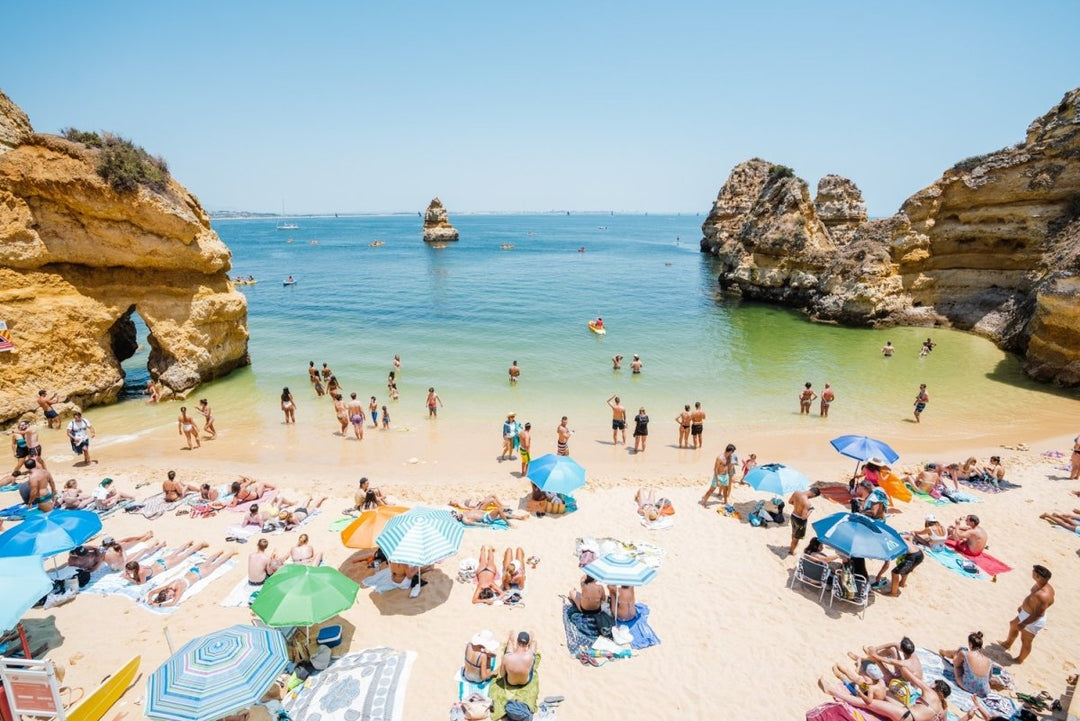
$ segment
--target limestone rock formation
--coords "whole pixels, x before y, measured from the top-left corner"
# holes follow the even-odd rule
[[[429,205],[424,216],[423,233],[423,242],[434,243],[440,242],[459,241],[458,231],[451,225],[448,219],[448,214],[440,199],[436,196]]]
[[[1035,377],[1070,385],[1080,384],[1080,230],[1080,89],[1074,89],[1049,112],[1032,123],[1022,144],[958,163],[933,184],[910,197],[892,218],[868,221],[861,195],[853,183],[837,176],[822,178],[812,207],[805,202],[804,182],[757,158],[737,166],[721,190],[703,229],[702,250],[716,256],[720,263],[719,284],[728,293],[798,306],[816,319],[867,325],[890,324],[945,325],[977,332],[1024,356],[1026,370]]]
[[[14,148],[33,132],[28,116],[16,105],[12,102],[4,92],[0,89],[0,154]]]
[[[150,374],[162,384],[166,395],[184,394],[200,383],[248,363],[245,296],[233,289],[227,275],[232,255],[210,226],[208,216],[194,196],[172,179],[163,194],[141,187],[130,193],[117,193],[96,174],[97,150],[53,136],[29,134],[14,148],[0,156],[0,318],[7,322],[16,350],[0,354],[0,422],[36,409],[36,391],[42,387],[57,392],[62,400],[83,406],[113,402],[124,384],[120,362],[134,354],[137,344],[131,319],[136,311],[150,328]]]

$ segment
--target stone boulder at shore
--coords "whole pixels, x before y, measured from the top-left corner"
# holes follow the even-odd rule
[[[449,223],[448,214],[440,199],[436,196],[429,205],[424,215],[423,234],[423,241],[429,243],[459,241],[458,231]]]
[[[1080,88],[1068,92],[1056,106],[1029,126],[1024,143],[957,163],[933,184],[910,197],[895,216],[869,221],[860,191],[850,180],[829,174],[819,182],[816,200],[810,203],[806,184],[787,168],[756,158],[733,168],[702,228],[701,250],[718,258],[718,284],[727,294],[796,306],[817,320],[872,326],[896,324],[956,327],[978,333],[1023,356],[1025,371],[1035,378],[1071,386],[1080,386]]]
[[[196,198],[172,178],[161,193],[142,186],[130,192],[117,192],[97,174],[100,150],[55,136],[34,134],[22,111],[0,94],[0,137],[14,139],[0,157],[0,317],[10,330],[14,351],[0,353],[0,422],[37,411],[36,399],[39,388],[57,393],[65,408],[114,402],[123,386],[121,362],[134,354],[138,344],[132,319],[136,312],[149,327],[149,370],[166,397],[186,394],[197,385],[249,362],[246,299],[229,282],[230,251],[212,229],[207,215]]]

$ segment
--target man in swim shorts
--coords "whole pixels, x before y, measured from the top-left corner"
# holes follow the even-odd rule
[[[914,416],[917,423],[921,422],[920,418],[922,413],[929,401],[929,397],[926,388],[926,384],[921,384],[914,403]]]
[[[612,419],[613,445],[619,442],[618,437],[621,432],[623,446],[626,442],[625,432],[626,424],[626,411],[625,407],[621,405],[621,401],[619,397],[614,394],[607,399],[607,403],[612,411]]]
[[[353,391],[350,395],[350,400],[347,405],[347,410],[348,418],[353,428],[355,436],[358,440],[363,440],[364,426],[365,418],[363,406],[363,402],[357,399],[357,394]]]
[[[1034,564],[1032,574],[1035,584],[1017,611],[1017,616],[1011,621],[1008,637],[999,644],[1009,651],[1019,633],[1021,640],[1021,650],[1015,661],[1020,665],[1030,653],[1034,636],[1046,626],[1046,611],[1054,602],[1056,596],[1053,588],[1049,583],[1052,574],[1046,567]]]
[[[51,473],[44,468],[39,466],[34,458],[27,458],[25,465],[29,472],[29,498],[27,506],[31,508],[35,506],[42,512],[48,512],[54,508],[57,496],[57,490]]]
[[[690,432],[693,448],[701,448],[703,440],[702,436],[703,428],[703,422],[706,417],[706,413],[702,410],[700,402],[695,402],[694,409],[690,414],[690,421],[691,423]]]
[[[573,432],[568,426],[568,418],[563,416],[559,425],[556,430],[557,436],[557,455],[566,456],[570,456],[568,444],[570,437]]]
[[[790,519],[792,539],[789,548],[789,555],[794,554],[800,540],[805,537],[810,513],[814,510],[814,506],[809,501],[820,496],[820,488],[813,486],[806,491],[797,490],[789,496],[788,503],[792,509]]]
[[[89,421],[84,419],[80,411],[76,411],[72,420],[67,427],[67,432],[73,453],[83,455],[83,464],[88,465],[92,462],[89,451],[90,439],[96,434]]]
[[[49,396],[46,390],[39,390],[38,394],[37,403],[42,410],[46,420],[48,428],[61,428],[61,423],[59,414],[51,405],[59,401],[56,392]]]
[[[519,447],[519,451],[521,463],[521,475],[524,476],[528,473],[528,467],[531,460],[531,456],[530,452],[531,446],[531,423],[526,422],[517,435]]]
[[[699,503],[703,506],[706,506],[707,501],[714,491],[718,493],[722,504],[727,504],[730,495],[731,483],[734,479],[738,460],[735,454],[736,447],[732,444],[728,444],[723,454],[717,456],[709,486]]]
[[[520,369],[517,360],[513,360],[511,365],[508,370],[509,380],[510,384],[517,384],[520,374]]]

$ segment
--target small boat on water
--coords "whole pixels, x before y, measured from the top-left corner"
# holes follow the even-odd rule
[[[512,244],[502,244],[501,243],[500,248],[504,250],[510,250],[515,248],[516,247]]]
[[[375,240],[368,244],[370,248],[371,247],[381,247],[386,244],[385,243],[384,241],[380,240]]]
[[[283,281],[283,286],[287,287],[295,285],[297,281],[291,274],[288,278]]]
[[[316,240],[311,240],[309,244],[312,245],[318,245],[320,241]]]

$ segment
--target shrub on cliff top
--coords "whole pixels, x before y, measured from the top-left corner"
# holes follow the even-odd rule
[[[773,164],[775,165],[770,165],[768,182],[773,183],[786,178],[796,177],[792,168],[786,166]]]
[[[135,191],[140,184],[158,192],[164,192],[168,185],[169,173],[166,161],[159,156],[152,156],[146,150],[127,139],[110,133],[100,133],[81,131],[74,128],[66,128],[61,131],[65,138],[99,150],[97,173],[115,190],[122,193]]]

